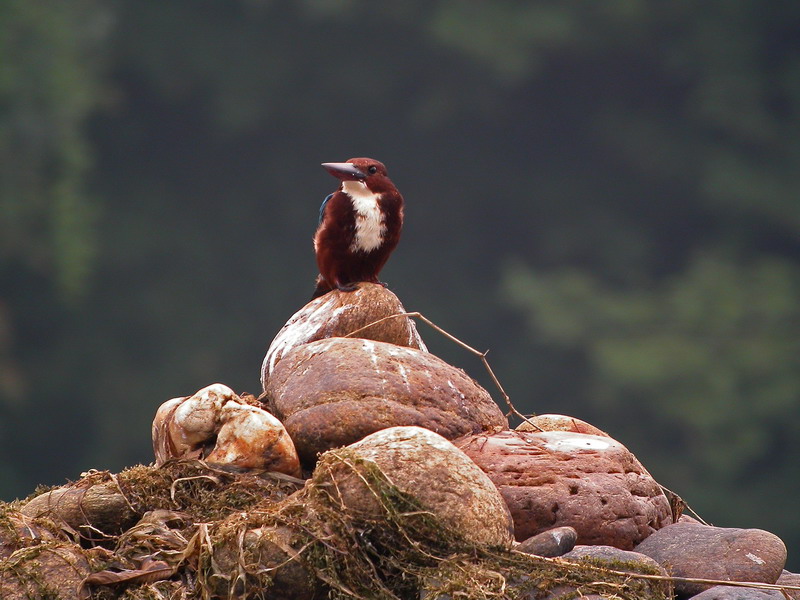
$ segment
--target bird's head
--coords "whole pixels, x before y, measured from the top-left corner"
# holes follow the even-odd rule
[[[388,177],[385,165],[377,160],[369,158],[354,158],[342,163],[322,163],[323,167],[332,175],[343,182],[353,181],[361,183],[373,193],[381,193],[391,190],[395,190],[394,186]]]

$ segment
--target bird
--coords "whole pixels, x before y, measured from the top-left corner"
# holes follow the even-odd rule
[[[321,163],[323,167],[332,175],[341,181],[339,189],[326,197],[320,208],[319,223],[313,239],[316,258],[319,274],[312,300],[333,290],[354,291],[358,282],[383,283],[378,280],[378,275],[398,243],[402,229],[404,202],[403,197],[389,178],[384,164],[372,158],[352,158],[344,162]]]

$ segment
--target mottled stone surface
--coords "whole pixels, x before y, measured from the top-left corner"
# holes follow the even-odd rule
[[[12,510],[4,510],[2,527],[0,525],[0,563],[20,548],[55,539],[54,535],[46,529],[34,523],[31,516]]]
[[[518,431],[530,432],[541,431],[564,431],[610,437],[607,433],[592,425],[580,419],[566,415],[554,414],[543,414],[527,418],[529,420],[521,423],[516,429]]]
[[[659,486],[630,452],[620,443],[608,437],[559,431],[549,432],[502,431],[492,435],[477,435],[458,440],[457,444],[487,473],[497,486],[510,508],[514,520],[517,539],[522,540],[553,527],[570,526],[578,531],[578,544],[607,545],[629,550],[658,529],[672,522],[670,506]]]
[[[300,345],[327,338],[349,336],[374,340],[425,350],[425,345],[418,333],[413,320],[408,317],[388,317],[406,312],[396,295],[381,285],[361,282],[356,290],[351,292],[333,291],[313,300],[293,315],[275,337],[268,350],[262,366],[262,389],[266,389],[268,381],[277,364],[286,353]]]
[[[375,464],[400,491],[410,495],[426,510],[438,518],[441,522],[468,542],[494,547],[510,548],[513,541],[513,525],[507,508],[491,480],[461,451],[440,435],[421,427],[394,427],[374,433],[351,445],[345,450],[355,452],[355,458],[369,461]],[[352,467],[355,462],[338,460],[336,450],[322,456],[313,476],[315,485],[326,485],[346,508],[379,517],[384,514],[373,490],[369,488],[362,474]]]
[[[784,570],[776,582],[779,585],[793,586],[794,587],[800,588],[800,574],[797,574]],[[800,600],[800,589],[791,589],[786,591],[792,600]]]
[[[785,596],[779,590],[771,590],[733,586],[726,586],[716,585],[690,598],[693,600],[785,600]]]
[[[191,397],[175,398],[164,403],[158,409],[152,425],[152,439],[157,466],[172,458],[200,458],[212,463],[251,469],[260,469],[280,472],[294,476],[301,476],[299,458],[293,443],[281,422],[250,397],[250,403],[222,384],[214,384],[200,390]]]
[[[67,542],[48,542],[34,547],[35,558],[16,565],[4,563],[0,579],[0,597],[4,600],[22,600],[55,598],[69,600],[81,600],[87,596],[79,592],[83,580],[93,571],[86,557],[87,552],[75,544]]]
[[[595,562],[606,563],[607,568],[624,572],[639,573],[654,570],[660,575],[667,576],[667,571],[653,559],[643,554],[637,552],[624,550],[615,547],[602,545],[596,546],[580,545],[564,555],[563,559],[573,560],[591,559]]]
[[[656,570],[662,575],[666,575],[665,571],[651,559],[635,552],[622,550],[609,546],[590,546],[580,545],[560,558],[577,562],[588,561],[593,565],[617,571],[635,573],[649,572]],[[584,594],[582,590],[568,585],[561,585],[539,600],[562,600],[566,598],[579,598],[583,600],[604,600],[606,596],[595,594]],[[535,600],[529,596],[524,600]]]
[[[271,600],[315,600],[329,597],[324,585],[298,556],[303,556],[299,551],[302,547],[298,540],[297,532],[291,528],[283,526],[262,526],[245,532],[241,540],[241,548],[238,544],[218,544],[214,546],[214,561],[222,573],[238,573],[243,556],[250,557],[257,557],[259,567],[269,571],[271,579],[269,586],[266,590],[262,589],[256,594],[232,594],[228,580],[222,577],[213,577],[209,579],[217,588],[205,591],[213,598],[267,598]]]
[[[778,537],[764,530],[713,527],[700,524],[679,522],[662,529],[651,536],[636,547],[636,551],[650,556],[675,576],[730,581],[775,583],[782,572],[787,556],[786,547]],[[711,586],[704,584],[677,582],[675,588],[677,593],[683,595],[698,594]]]
[[[270,409],[282,421],[294,442],[304,464],[312,465],[318,453],[358,441],[368,434],[393,426],[414,425],[425,427],[450,439],[470,433],[509,427],[507,420],[488,393],[463,371],[446,363],[430,353],[386,343],[360,339],[331,338],[303,345],[286,354],[278,364],[268,383],[266,394]]]
[[[692,515],[682,514],[679,518],[677,522],[682,523],[688,523],[701,524],[701,522],[697,519],[691,516]]]
[[[557,527],[530,537],[517,545],[515,549],[519,551],[538,556],[547,557],[556,557],[561,556],[573,549],[577,540],[577,533],[573,527]]]

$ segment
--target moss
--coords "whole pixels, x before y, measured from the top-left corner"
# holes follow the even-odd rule
[[[213,467],[199,461],[171,461],[160,467],[138,465],[122,471],[116,478],[122,491],[136,512],[140,514],[150,510],[161,509],[176,510],[188,514],[197,522],[209,522],[222,520],[232,513],[244,510],[266,500],[276,502],[286,497],[301,487],[302,483],[287,477],[272,473],[250,472],[239,473]]]
[[[131,587],[126,589],[118,596],[119,600],[171,600],[175,598],[183,598],[188,597],[183,594],[185,587],[182,582],[174,581],[163,581],[152,584]],[[103,600],[93,596],[92,600]]]
[[[661,575],[662,571],[658,567],[635,560],[624,560],[600,558],[588,556],[577,559],[570,559],[574,562],[581,563],[593,566],[599,569],[618,571],[634,574],[638,573],[648,575]]]
[[[85,569],[85,563],[82,569],[79,564],[84,558],[88,564],[88,559],[77,546],[63,541],[48,541],[18,549],[7,559],[0,563],[0,580],[3,584],[3,590],[10,590],[14,593],[14,597],[22,597],[39,600],[58,600],[65,597],[74,597],[74,590],[70,590],[66,595],[59,585],[59,581],[49,576],[50,570],[44,566],[46,552],[57,556],[60,562],[66,562],[78,573]]]
[[[401,492],[373,462],[361,459],[350,448],[325,453],[319,462],[314,477],[299,491],[299,483],[278,475],[230,472],[192,461],[168,463],[162,467],[135,466],[116,475],[94,472],[73,485],[82,486],[115,480],[137,514],[163,508],[189,515],[179,531],[186,541],[177,563],[179,570],[171,580],[138,585],[91,588],[93,600],[160,600],[169,598],[266,597],[297,589],[294,580],[307,587],[310,596],[324,594],[333,599],[366,598],[377,600],[418,599],[422,589],[428,599],[457,598],[461,600],[532,599],[560,593],[563,599],[592,593],[621,600],[665,600],[670,597],[667,583],[649,581],[613,570],[643,569],[640,563],[599,564],[543,558],[508,550],[471,545],[422,507],[413,496]],[[4,561],[3,570],[11,570],[39,598],[58,598],[56,589],[38,578],[35,553],[42,550],[34,547],[15,553],[16,561]],[[353,476],[365,484],[365,492],[375,498],[373,510],[356,510],[345,504],[337,486],[343,476]],[[126,561],[122,542],[113,554],[117,561]],[[0,507],[0,530],[12,524]],[[87,550],[85,555],[95,570],[104,568]],[[292,582],[280,581],[290,567],[295,569]],[[247,533],[261,528],[262,536]]]
[[[227,548],[242,538],[242,531],[259,527],[282,526],[297,532],[290,546],[303,549],[299,559],[306,569],[327,585],[330,599],[367,598],[377,600],[393,600],[418,597],[422,588],[430,598],[457,598],[467,600],[534,598],[562,589],[564,597],[593,593],[624,600],[664,600],[670,597],[668,585],[638,579],[590,564],[543,558],[501,549],[490,549],[469,544],[422,507],[413,497],[400,491],[374,463],[361,459],[350,449],[327,452],[319,462],[315,475],[302,492],[285,502],[228,521],[211,530],[212,547]],[[256,556],[240,545],[242,555],[229,572],[213,572],[211,551],[202,562],[206,581],[238,581],[241,589],[264,589],[270,582]],[[343,503],[329,471],[352,470],[377,500],[378,512],[356,512]]]

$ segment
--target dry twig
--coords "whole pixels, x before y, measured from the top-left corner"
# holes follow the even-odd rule
[[[509,397],[490,365],[486,357],[489,351],[481,352],[457,338],[437,325],[419,312],[409,312],[399,313],[381,318],[344,336],[345,337],[353,337],[357,334],[371,327],[393,318],[402,317],[412,317],[420,320],[448,339],[469,352],[479,357],[493,382],[499,391],[503,399],[509,410],[508,414],[512,414],[528,423],[538,431],[542,431],[542,429],[517,410],[512,403]]]

